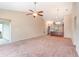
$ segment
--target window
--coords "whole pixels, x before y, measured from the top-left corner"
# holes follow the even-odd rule
[[[10,21],[6,19],[0,19],[0,39],[7,41],[11,41],[11,37],[10,26]]]
[[[0,39],[2,39],[2,24],[0,24]]]

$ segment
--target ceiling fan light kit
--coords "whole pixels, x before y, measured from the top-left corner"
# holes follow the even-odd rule
[[[37,16],[38,14],[37,13],[33,13],[33,16]]]

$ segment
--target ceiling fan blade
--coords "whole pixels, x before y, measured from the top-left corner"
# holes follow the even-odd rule
[[[29,14],[25,14],[28,15],[32,15],[32,13],[27,13]]]
[[[38,13],[43,13],[43,11],[38,11]]]
[[[38,13],[39,16],[43,16],[43,15]]]
[[[29,11],[34,12],[34,11],[29,9]]]

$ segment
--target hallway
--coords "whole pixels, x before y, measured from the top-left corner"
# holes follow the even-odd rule
[[[3,45],[0,46],[0,56],[10,56],[8,57],[13,56],[26,57],[26,56],[29,57],[36,57],[34,56],[39,57],[46,57],[44,56],[49,57],[53,57],[51,56],[56,57],[74,57],[78,56],[76,52],[75,48],[72,43],[71,39],[65,39],[62,37],[48,36],[44,36],[40,37],[31,39],[29,39],[18,41],[14,43]]]

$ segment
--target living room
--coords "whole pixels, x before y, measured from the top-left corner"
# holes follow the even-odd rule
[[[0,25],[1,23],[0,30],[0,43],[1,41],[0,50],[0,56],[7,57],[15,57],[13,56],[20,57],[40,57],[38,56],[43,57],[78,57],[79,53],[79,46],[78,41],[79,43],[78,36],[78,21],[78,13],[79,3],[75,2],[0,2]]]

